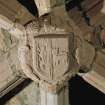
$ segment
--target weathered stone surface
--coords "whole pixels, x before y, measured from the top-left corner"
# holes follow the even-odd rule
[[[17,38],[18,38],[22,37],[25,33],[25,29],[24,26],[20,25],[22,24],[16,23],[10,20],[6,17],[2,15],[0,15],[0,28],[2,28],[6,30],[12,35],[13,35]]]
[[[42,38],[35,38],[34,46],[34,50],[33,63],[35,71],[39,75],[45,80],[49,81],[58,80],[58,78],[61,78],[68,70],[70,62],[69,59],[69,53],[70,53],[68,48],[69,48],[70,45],[68,44],[72,43],[68,41],[71,40],[73,40],[72,37],[65,37],[62,35],[61,37],[63,38],[59,38],[59,36],[54,38],[53,35],[51,37],[47,36],[50,38],[46,38],[42,36]]]
[[[31,13],[29,13],[29,12],[26,8],[21,5],[17,0],[8,0],[5,2],[4,0],[0,0],[0,14],[2,14],[2,15],[7,17],[8,18],[13,21],[18,21],[19,23],[24,25],[25,24],[29,21],[33,19],[34,19],[34,15],[33,17]]]
[[[94,62],[91,69],[91,70],[93,70],[88,73],[84,75],[83,76],[84,79],[92,85],[96,87],[98,89],[104,93],[105,93],[105,53],[103,49],[101,53],[101,51],[96,52],[96,56],[94,60]]]
[[[102,30],[101,37],[100,35],[101,38],[101,40],[104,46],[105,43],[105,30]]]
[[[52,91],[56,91],[58,86],[62,87],[63,86],[65,81],[66,81],[73,75],[78,72],[78,65],[75,58],[76,41],[76,37],[79,37],[80,33],[82,32],[79,32],[79,28],[75,28],[75,24],[70,20],[65,10],[65,6],[64,6],[59,7],[61,8],[57,7],[53,10],[51,14],[41,17],[27,24],[26,29],[26,39],[24,38],[25,39],[24,43],[21,44],[19,48],[19,57],[23,71],[27,76],[28,77],[35,81],[38,81],[40,84],[41,86],[41,83],[45,83],[45,88],[44,89]],[[79,35],[76,36],[73,34],[78,33]],[[63,13],[62,15],[60,11],[64,12]],[[74,33],[72,33],[73,31],[74,31]],[[75,31],[74,30],[76,30],[76,33]],[[80,38],[82,41],[81,37]],[[64,19],[65,17],[65,21]]]
[[[99,52],[97,52],[97,56],[94,62],[93,67],[92,69],[96,72],[98,72],[98,74],[104,77],[105,77],[105,63],[104,65],[105,61],[105,53]]]
[[[37,84],[35,84],[34,82],[29,85],[14,97],[8,101],[9,102],[5,105],[40,105],[40,95],[39,86],[38,88]]]
[[[105,78],[98,73],[99,72],[92,71],[88,73],[83,76],[83,79],[90,84],[101,91],[101,92],[105,93]]]
[[[76,55],[77,61],[80,66],[80,67],[84,66],[88,68],[90,68],[91,64],[93,63],[95,55],[95,49],[92,45],[85,41],[82,42],[84,43],[80,43],[76,51]]]
[[[9,32],[3,29],[1,29],[0,32],[0,75],[1,73],[0,80],[0,92],[5,88],[7,87],[5,86],[9,86],[9,85],[12,81],[16,80],[18,73],[18,71],[21,71],[20,63],[19,62],[17,53],[18,51],[18,42],[19,42],[15,37],[8,33]]]
[[[43,16],[42,15],[50,13],[54,7],[62,5],[65,3],[65,0],[34,0],[37,6],[39,14],[39,16]]]
[[[69,79],[73,73],[75,74],[79,71],[77,70],[78,66],[75,57],[75,53],[76,47],[77,47],[77,51],[76,55],[78,63],[81,66],[85,66],[89,68],[93,61],[95,56],[95,51],[93,47],[89,43],[85,42],[83,42],[83,40],[79,35],[82,33],[79,29],[68,17],[63,6],[62,7],[62,8],[57,7],[51,12],[52,14],[48,18],[49,20],[47,21],[47,16],[43,17],[38,20],[38,22],[43,22],[34,28],[33,26],[29,29],[33,29],[31,31],[29,30],[28,36],[25,41],[27,42],[22,44],[24,45],[20,47],[22,48],[22,49],[20,55],[19,55],[21,63],[24,72],[27,76],[28,77],[35,81],[37,80],[35,79],[41,80],[40,84],[41,86],[42,84],[41,83],[48,83],[47,87],[50,90],[56,89],[57,84],[58,85],[63,86],[65,85],[63,83]],[[32,97],[30,97],[29,91],[27,90],[21,95],[19,97],[14,99],[10,104],[30,105],[34,105],[32,101],[36,95]],[[14,52],[14,50],[11,50],[12,51],[8,54],[9,58],[8,59],[10,64],[8,64],[7,63],[9,62],[5,62],[7,65],[11,66],[13,67],[9,67],[14,70],[18,70],[17,65],[16,67],[18,61],[14,62],[15,56],[16,58],[15,54],[10,54]],[[50,2],[46,2],[48,0],[45,0],[45,3],[43,6],[38,4],[39,6],[39,13],[40,11],[40,6],[42,11],[41,15],[42,14],[48,13],[50,10]],[[7,41],[3,41],[4,37],[2,37],[1,42],[2,44],[3,42],[3,46],[1,46],[1,50],[7,46],[7,48],[11,46],[11,40],[8,39],[12,36],[10,34],[9,37],[5,40],[9,40]],[[9,27],[11,33],[14,34],[19,31],[20,33],[22,32],[17,26],[15,27],[18,31],[15,31],[14,28],[11,30],[11,25],[12,27],[14,26],[10,23],[6,21],[9,25],[6,24],[7,29]],[[77,36],[79,38],[81,43],[79,47],[74,45],[79,43],[75,43],[75,37],[77,40]],[[74,38],[74,34],[70,34],[68,33],[73,32],[73,30],[76,35]],[[47,9],[43,11],[43,7]],[[69,34],[70,38],[66,37],[64,36],[68,36]],[[29,94],[29,98],[31,98],[33,98],[28,100],[28,96]],[[17,100],[17,103],[14,102],[14,100]],[[21,18],[18,15],[17,16],[17,18]],[[44,3],[44,1],[39,0],[42,2]],[[16,49],[15,49],[16,52],[18,50]],[[44,90],[45,94],[47,93]],[[3,21],[4,25],[5,21]],[[75,66],[77,66],[76,68],[75,70]],[[62,95],[61,98],[63,100]],[[26,95],[27,92],[28,95]],[[30,89],[32,88],[31,86]]]

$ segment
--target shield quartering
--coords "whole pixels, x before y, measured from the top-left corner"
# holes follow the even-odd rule
[[[74,36],[69,34],[67,35],[55,35],[57,34],[53,35],[53,34],[51,35],[39,35],[39,38],[38,36],[34,38],[34,42],[33,55],[33,66],[36,74],[43,80],[45,80],[51,83],[60,80],[60,78],[64,77],[66,73],[70,72],[70,66],[73,67],[69,64],[72,63],[71,61],[70,63],[70,59],[74,59],[70,57],[72,56],[70,56],[72,52],[71,53],[72,49],[70,52],[70,46],[74,45],[73,44],[73,38]]]

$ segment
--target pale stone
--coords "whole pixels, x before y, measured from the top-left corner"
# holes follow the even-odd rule
[[[64,5],[65,1],[66,0],[34,0],[38,9],[39,16],[41,16],[49,13],[53,11],[51,10],[55,7],[62,5]]]
[[[105,44],[105,29],[103,29],[101,33],[101,37],[100,35],[102,43]]]
[[[0,18],[1,28],[3,28],[7,30],[14,36],[19,39],[20,37],[20,45],[18,51],[18,56],[21,66],[22,70],[26,76],[36,82],[38,82],[41,89],[41,104],[44,105],[51,105],[49,104],[56,105],[69,105],[68,100],[68,89],[66,89],[65,85],[68,80],[75,74],[77,73],[79,69],[78,65],[79,63],[79,66],[85,66],[90,69],[91,64],[93,64],[94,59],[95,55],[95,51],[94,47],[87,42],[85,42],[81,35],[82,33],[80,30],[68,16],[65,10],[65,6],[64,5],[60,7],[55,7],[51,12],[52,5],[49,0],[35,0],[37,6],[39,11],[40,16],[50,12],[51,14],[43,16],[34,21],[31,22],[25,27],[19,24],[15,23],[14,23],[5,17],[4,18],[1,14]],[[18,60],[14,61],[12,60],[15,59],[15,54],[11,55],[8,55],[13,59],[9,59],[9,63],[11,61],[12,69],[17,70],[17,66],[12,65],[13,64],[17,64]],[[24,102],[23,101],[23,105],[28,103],[26,102],[28,101]],[[80,42],[80,45],[78,45],[78,38]],[[22,95],[25,97],[26,101],[27,99],[26,95]],[[17,14],[17,18],[21,18],[21,16],[19,17]],[[75,66],[77,66],[77,70],[75,70]],[[31,92],[29,95],[33,95]],[[76,51],[76,56],[75,54]]]
[[[29,63],[30,59],[29,61],[30,57],[30,53],[29,48],[25,46],[21,46],[18,50],[18,56],[21,66],[22,69],[24,73],[27,77],[32,79],[33,81],[38,82],[39,82],[39,78],[36,78],[38,77],[34,74],[32,69]]]
[[[76,37],[72,32],[71,34],[72,28],[73,27],[74,28],[75,27],[74,23],[72,26],[72,20],[69,20],[69,18],[65,10],[65,6],[61,6],[60,8],[56,7],[52,12],[52,13],[46,16],[44,16],[29,23],[26,27],[26,39],[24,38],[26,41],[20,45],[19,50],[19,57],[23,71],[27,76],[28,77],[35,81],[38,80],[38,81],[41,86],[41,83],[45,84],[44,89],[45,90],[55,92],[59,90],[60,88],[64,86],[65,81],[68,81],[71,76],[78,72],[77,69],[74,69],[76,64],[77,64],[75,57],[73,57],[73,55],[75,56],[76,42]],[[60,13],[61,9],[63,13],[62,14]],[[67,24],[68,21],[71,24]],[[80,31],[76,29],[75,29],[76,31]],[[61,25],[61,23],[63,24],[65,25]],[[60,19],[58,18],[59,16],[60,18]],[[77,66],[76,66],[77,68],[79,67]],[[63,19],[65,18],[66,20]]]
[[[103,7],[101,11],[101,12],[105,14],[105,0],[104,0]]]
[[[25,30],[24,26],[21,25],[17,23],[15,23],[10,20],[2,15],[0,15],[0,28],[2,28],[6,30],[8,30],[8,32],[18,38],[20,38],[25,34]]]
[[[44,90],[40,88],[40,94],[41,100],[40,101],[40,105],[70,105],[69,100],[69,90],[68,86],[66,86],[62,88],[59,92],[55,93],[51,93]]]
[[[19,76],[21,71],[22,71],[21,68],[18,58],[17,51],[18,53],[18,41],[19,43],[18,39],[17,39],[13,36],[10,34],[9,34],[7,30],[1,29],[0,32],[0,52],[1,50],[0,55],[0,74],[1,72],[0,81],[0,97],[1,97],[7,93],[12,89],[18,85],[18,84],[22,82],[18,76]],[[18,80],[19,78],[19,82]]]
[[[97,52],[97,55],[93,64],[92,69],[97,72],[98,72],[98,74],[104,77],[105,75],[105,63],[104,65],[105,59],[105,53],[103,52]]]
[[[77,61],[80,66],[80,67],[84,66],[88,68],[90,68],[90,67],[94,60],[95,54],[95,49],[92,45],[85,41],[82,43],[80,43],[80,45],[77,49],[76,51],[76,55]]]
[[[47,13],[51,12],[51,7],[50,0],[34,0],[37,6],[39,14],[39,16],[43,15]]]
[[[96,51],[96,56],[93,63],[91,70],[91,71],[83,75],[81,75],[84,79],[85,80],[92,85],[104,93],[105,93],[105,55],[104,51],[98,51],[97,53]]]
[[[5,2],[4,0],[0,0],[0,14],[8,18],[13,21],[16,21],[23,25],[30,21],[31,20],[35,18],[25,7],[18,2],[18,0],[8,0]]]
[[[8,101],[5,105],[40,105],[40,96],[39,88],[36,83],[35,85],[35,83],[36,82],[32,82],[29,84],[16,95],[9,100]],[[26,83],[27,85],[27,81],[23,84],[21,85],[25,86]]]
[[[99,74],[97,73],[99,72],[92,71],[82,76],[84,80],[88,82],[90,84],[98,89],[102,92],[105,93],[105,78],[103,77]]]

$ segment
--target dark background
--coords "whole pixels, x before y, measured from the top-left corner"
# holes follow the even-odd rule
[[[77,76],[75,77],[74,77],[70,80],[69,85],[70,90],[69,88],[70,93],[69,91],[70,98],[70,101],[71,105],[105,105],[105,94],[102,93],[98,90],[83,80],[81,77]]]

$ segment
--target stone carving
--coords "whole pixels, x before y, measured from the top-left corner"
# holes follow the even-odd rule
[[[1,29],[0,30],[0,75],[1,73],[0,80],[0,98],[6,94],[20,83],[23,81],[20,82],[20,77],[19,77],[21,70],[22,72],[18,57],[17,53],[18,51],[18,42],[20,42],[16,39],[18,38],[16,38],[9,33],[8,32],[7,30]]]
[[[71,78],[70,77],[78,72],[80,67],[85,66],[89,69],[93,61],[95,54],[95,49],[89,44],[84,41],[83,38],[78,35],[71,33],[71,28],[75,26],[72,22],[72,20],[70,21],[70,25],[66,24],[67,20],[64,21],[64,19],[60,18],[61,20],[60,19],[61,23],[63,21],[65,25],[61,27],[60,24],[55,21],[58,15],[59,16],[62,14],[56,15],[57,11],[61,10],[57,8],[55,13],[54,11],[52,16],[52,14],[40,18],[29,23],[26,27],[26,39],[27,39],[23,45],[27,45],[25,47],[23,46],[22,50],[20,49],[19,55],[20,61],[22,65],[24,71],[27,76],[41,84],[42,87],[48,91],[53,91],[53,92],[57,90],[64,85],[65,81],[66,81]],[[91,52],[92,52],[90,57],[90,55],[86,55],[87,50]],[[68,18],[67,14],[65,15],[62,16]],[[76,32],[73,33],[77,33],[77,31],[79,29],[74,29]],[[64,8],[61,8],[62,11],[64,11]],[[53,18],[55,19],[53,22]]]
[[[54,92],[58,91],[62,86],[66,85],[66,81],[67,81],[75,74],[79,71],[80,67],[85,66],[89,69],[93,61],[95,55],[94,48],[90,45],[89,45],[83,41],[85,40],[80,36],[82,36],[80,31],[78,28],[68,16],[65,10],[65,6],[60,6],[62,7],[57,7],[53,9],[53,11],[49,14],[42,16],[37,19],[34,20],[29,23],[24,27],[17,23],[14,23],[6,18],[0,15],[0,23],[1,23],[0,27],[4,28],[5,29],[10,33],[20,40],[18,51],[18,57],[23,71],[26,76],[39,83],[40,87],[41,87],[47,90],[47,91]],[[85,55],[86,51],[88,51],[92,52],[91,55]],[[89,61],[91,62],[86,62]]]
[[[36,81],[42,84],[46,84],[47,90],[53,91],[54,90],[55,92],[58,84],[62,86],[64,82],[62,81],[65,81],[69,79],[73,73],[72,72],[76,73],[78,65],[77,64],[75,57],[72,56],[75,55],[75,49],[76,47],[75,42],[75,38],[74,34],[67,31],[63,28],[59,28],[57,25],[56,27],[51,24],[50,25],[49,18],[50,20],[53,16],[52,15],[48,15],[48,16],[43,17],[36,21],[37,20],[35,20],[27,25],[26,28],[26,39],[27,39],[21,46],[21,48],[19,48],[19,58],[22,65],[23,70],[27,76]],[[76,67],[72,67],[75,65],[77,65]],[[48,89],[48,86],[52,88]],[[55,90],[53,89],[55,86]],[[56,24],[58,25],[57,22]],[[57,18],[56,16],[55,18]],[[51,85],[53,86],[50,86]]]
[[[52,80],[56,78],[56,76],[57,78],[59,74],[58,70],[60,70],[60,75],[63,75],[67,70],[68,72],[69,58],[69,53],[68,46],[69,42],[68,44],[68,39],[66,38],[53,38],[49,39],[49,38],[44,39],[44,37],[42,38],[35,38],[35,42],[33,43],[35,43],[34,48],[35,52],[34,50],[33,61],[34,69],[36,69],[36,71],[40,76],[40,73],[42,78],[43,76],[48,80]],[[62,43],[64,43],[63,47],[62,44]]]
[[[101,11],[103,13],[105,13],[105,0],[104,0],[103,7]]]
[[[90,44],[85,41],[84,40],[84,44],[83,42],[81,46],[77,48],[76,53],[76,55],[77,61],[80,66],[80,67],[84,67],[85,65],[85,68],[83,69],[89,68],[87,69],[91,68],[93,61],[94,63],[95,52],[95,48]],[[90,52],[91,52],[91,53],[90,54]]]

